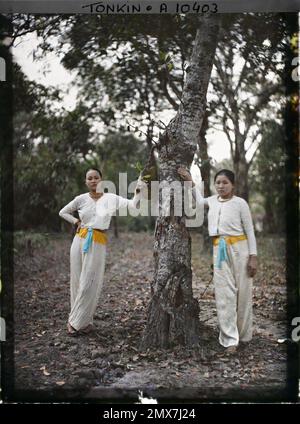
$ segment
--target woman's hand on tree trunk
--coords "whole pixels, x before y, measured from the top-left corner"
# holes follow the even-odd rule
[[[144,190],[148,187],[147,183],[143,181],[141,174],[138,179],[137,184],[135,190],[135,195],[139,194],[139,193],[144,191],[142,190]]]
[[[183,180],[192,182],[193,187],[194,185],[194,184],[193,180],[189,171],[182,167],[181,167],[177,169],[177,171],[180,176]]]

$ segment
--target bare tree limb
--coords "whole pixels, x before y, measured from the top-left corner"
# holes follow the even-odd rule
[[[261,130],[260,127],[252,137],[252,141],[248,148],[246,149],[246,153],[248,153],[254,144],[258,135],[261,133]]]
[[[259,150],[259,145],[258,145],[255,150],[251,158],[248,163],[248,168],[251,166],[256,155]]]

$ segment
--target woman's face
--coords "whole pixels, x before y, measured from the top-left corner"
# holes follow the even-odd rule
[[[89,170],[86,174],[86,185],[90,191],[92,191],[96,192],[97,186],[100,181],[101,183],[101,178],[98,172],[94,170]]]
[[[232,196],[233,192],[234,186],[228,178],[224,175],[218,175],[215,181],[215,187],[217,192],[220,196],[222,198],[228,198]]]

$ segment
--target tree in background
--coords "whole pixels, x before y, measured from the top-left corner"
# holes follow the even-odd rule
[[[248,181],[248,173],[262,140],[261,137],[263,122],[271,116],[276,119],[284,103],[284,87],[283,80],[284,62],[283,53],[287,40],[284,17],[278,14],[262,15],[249,14],[245,15],[238,15],[234,21],[230,21],[224,27],[215,60],[216,73],[212,77],[212,83],[214,100],[209,103],[215,118],[211,120],[217,128],[225,133],[230,145],[233,166],[237,181],[236,193],[248,201],[249,192]]]
[[[84,112],[81,105],[69,113],[59,106],[59,114],[53,105],[60,100],[58,91],[43,86],[27,79],[18,65],[14,64],[14,77],[13,81],[15,94],[14,121],[14,188],[15,204],[22,206],[15,208],[15,229],[29,229],[43,226],[49,229],[57,230],[61,227],[57,212],[70,198],[77,189],[73,181],[77,165],[89,154],[92,146],[89,142],[89,127],[84,118]]]
[[[42,57],[45,52],[57,51],[64,66],[69,70],[76,71],[80,98],[86,106],[86,118],[90,125],[101,123],[107,128],[123,131],[127,131],[127,121],[136,121],[139,128],[142,124],[146,129],[146,142],[150,152],[154,135],[154,123],[159,126],[159,113],[163,110],[177,111],[180,104],[184,76],[197,26],[197,15],[145,15],[142,20],[136,15],[123,16],[119,15],[81,15],[53,17],[39,17],[34,21],[27,16],[16,17],[16,34],[35,29],[44,40],[35,56]],[[221,39],[214,62],[215,68],[212,79],[209,123],[207,129],[213,125],[225,133],[230,144],[234,168],[237,178],[237,194],[248,199],[248,173],[260,141],[260,126],[271,110],[275,119],[277,104],[282,103],[282,52],[286,39],[284,14],[244,14],[239,15],[224,15]],[[198,159],[201,164],[206,190],[209,185],[209,165],[206,145],[202,130],[198,137]]]
[[[285,144],[285,127],[274,121],[267,121],[263,123],[261,130],[262,134],[262,140],[259,147],[257,155],[255,159],[250,177],[250,185],[251,193],[257,193],[261,195],[263,200],[263,206],[265,212],[263,222],[263,232],[280,234],[285,231],[285,215],[286,211],[285,194],[286,190],[285,179],[285,165],[286,161]]]

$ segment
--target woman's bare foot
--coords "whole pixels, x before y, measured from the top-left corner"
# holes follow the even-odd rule
[[[237,346],[230,346],[226,348],[226,353],[231,354],[236,352],[237,350]]]
[[[73,336],[75,336],[79,334],[79,331],[78,331],[70,325],[70,323],[67,324],[67,329],[68,335]]]
[[[94,326],[91,324],[90,324],[79,331],[83,332],[81,333],[88,334],[94,331]]]

